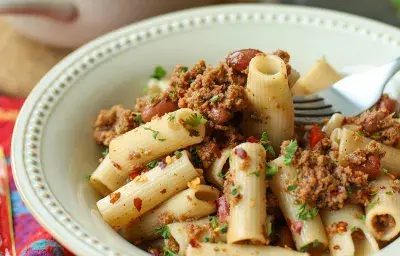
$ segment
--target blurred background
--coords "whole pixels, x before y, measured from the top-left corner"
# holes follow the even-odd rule
[[[144,1],[134,0],[29,0],[0,0],[0,95],[26,97],[37,82],[47,71],[75,47],[92,38],[129,23],[163,13],[196,6],[225,3],[240,2],[252,2],[277,3],[318,7],[342,11],[366,17],[400,27],[400,0],[261,0],[257,1],[247,0],[165,0],[161,1],[151,0]],[[16,5],[15,2],[44,2],[53,4],[44,11],[31,6],[27,9]],[[78,5],[78,14],[85,17],[75,17],[73,8],[68,5],[60,7],[57,3],[65,1],[73,2]],[[85,8],[91,10],[88,16],[96,14],[97,19],[93,17],[86,17]],[[125,19],[120,21],[113,18],[113,14],[117,14]],[[127,8],[115,8],[117,2],[120,7],[127,6]],[[96,7],[90,7],[96,1]],[[25,15],[32,12],[36,15]],[[115,3],[111,7],[110,2]],[[131,12],[136,9],[136,13]]]

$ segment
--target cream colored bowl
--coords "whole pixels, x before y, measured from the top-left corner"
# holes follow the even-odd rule
[[[99,110],[118,103],[133,107],[136,97],[140,96],[143,86],[156,65],[172,67],[176,64],[193,65],[198,59],[204,59],[209,63],[214,64],[223,59],[229,51],[242,48],[258,48],[267,52],[280,48],[288,50],[292,56],[292,66],[303,72],[323,55],[338,69],[356,65],[373,65],[380,64],[400,55],[400,31],[393,27],[347,14],[316,9],[274,5],[232,5],[189,10],[159,17],[129,26],[102,37],[77,50],[50,71],[40,82],[26,101],[16,124],[12,147],[14,177],[23,199],[38,221],[58,240],[73,252],[79,255],[147,255],[121,238],[99,218],[95,205],[98,198],[85,179],[95,168],[101,150],[92,139],[92,125]],[[380,255],[392,255],[400,250],[400,243],[396,241],[382,251]]]

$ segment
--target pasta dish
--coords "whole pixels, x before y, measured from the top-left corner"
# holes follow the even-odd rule
[[[295,124],[293,96],[314,93],[327,87],[342,78],[324,59],[319,61],[302,77],[289,63],[290,55],[282,50],[266,53],[253,49],[243,49],[229,53],[226,59],[212,68],[202,60],[190,68],[178,64],[169,77],[162,66],[156,67],[143,96],[136,99],[135,109],[128,109],[119,104],[100,111],[94,126],[94,140],[105,148],[98,167],[89,178],[90,183],[102,198],[96,204],[105,222],[128,241],[155,255],[185,255],[189,256],[236,255],[372,255],[392,242],[400,235],[400,137],[399,102],[383,94],[377,105],[356,117],[346,117],[336,113],[321,124]]]

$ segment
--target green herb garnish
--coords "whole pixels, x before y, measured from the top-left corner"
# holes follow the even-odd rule
[[[358,229],[359,228],[355,226],[351,228],[351,231],[352,233],[357,231]]]
[[[196,127],[200,125],[200,124],[204,124],[208,121],[200,114],[196,113],[193,113],[189,118],[184,121],[184,124],[188,125],[192,127]]]
[[[154,160],[150,162],[146,165],[149,169],[151,169],[155,168],[158,164],[159,161],[158,160]]]
[[[176,113],[170,113],[168,117],[168,121],[171,121],[175,119],[175,117]]]
[[[239,185],[235,185],[231,187],[231,192],[232,196],[237,197],[240,193],[239,194],[240,187]]]
[[[152,129],[145,127],[144,126],[144,130],[148,130],[153,132],[152,137],[157,140],[162,142],[166,140],[167,139],[163,139],[161,138],[157,139],[157,137],[159,133],[159,131],[156,131]]]
[[[150,76],[155,79],[160,80],[165,77],[166,73],[165,69],[163,67],[159,66],[157,66],[154,70],[152,75]]]
[[[317,240],[314,240],[313,242],[303,246],[298,250],[301,252],[307,252],[312,245],[313,248],[317,248],[320,244],[321,243]]]
[[[171,250],[165,247],[164,247],[163,251],[163,255],[166,256],[178,256],[178,254]]]
[[[216,228],[218,225],[217,217],[215,216],[209,216],[208,218],[211,224],[212,228]]]
[[[296,189],[297,187],[297,185],[290,185],[287,187],[288,191],[292,191]]]
[[[91,174],[85,176],[85,180],[90,180],[91,176]]]
[[[248,175],[256,175],[254,176],[258,177],[260,176],[260,172],[258,168],[257,167],[256,171],[253,172]]]
[[[285,165],[290,165],[294,156],[296,151],[297,151],[298,145],[296,140],[291,140],[288,146],[285,147],[285,151],[284,160]]]
[[[107,156],[109,153],[109,148],[106,148],[102,153],[103,156]]]
[[[223,233],[221,234],[227,233],[228,229],[228,225],[229,224],[225,223],[223,224],[214,230],[217,232]]]
[[[135,121],[140,125],[144,123],[142,119],[141,114],[137,114],[134,119],[134,121]]]
[[[155,230],[155,234],[159,234],[165,239],[169,239],[171,236],[170,231],[168,227],[169,226],[162,226],[164,227],[156,228]]]
[[[227,174],[228,173],[227,171],[224,175],[222,172],[220,172],[216,175],[220,178],[224,178]]]
[[[381,172],[384,174],[388,174],[388,170],[385,168],[381,168]]]
[[[188,71],[188,67],[182,66],[180,69],[181,72],[183,73]]]
[[[269,138],[266,131],[264,131],[261,136],[260,143],[264,148],[270,155],[275,156],[275,152],[273,148],[270,144]]]
[[[219,97],[220,96],[216,95],[212,97],[209,101],[213,103],[217,101]]]
[[[179,151],[175,151],[174,154],[178,160],[181,156],[182,158],[182,154],[183,155],[181,151],[177,150]]]
[[[197,148],[195,147],[190,147],[189,150],[189,152],[192,158],[193,162],[196,166],[201,166],[202,162],[197,152]]]
[[[309,210],[305,209],[307,208],[306,204],[302,204],[298,211],[297,215],[300,221],[301,220],[310,220],[314,219],[314,217],[318,215],[319,210],[316,208],[310,208]]]
[[[367,208],[369,211],[371,209],[376,205],[380,203],[379,201],[379,197],[375,202],[372,202],[368,203]]]
[[[210,237],[205,237],[203,241],[205,243],[211,242],[209,241],[211,240]]]
[[[278,172],[278,167],[274,165],[270,164],[267,164],[266,175],[267,180],[271,180],[273,176],[275,176]]]

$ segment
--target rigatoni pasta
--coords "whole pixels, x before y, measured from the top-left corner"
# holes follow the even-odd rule
[[[98,201],[97,206],[104,220],[110,225],[117,228],[122,228],[127,226],[135,219],[163,202],[172,196],[187,188],[187,183],[200,176],[199,171],[194,168],[189,159],[187,152],[183,150],[182,155],[179,159],[174,157],[173,162],[169,165],[163,168],[159,166],[137,177],[133,180],[108,196]]]
[[[197,117],[197,113],[190,109],[181,109],[157,119],[155,119],[145,125],[136,128],[112,140],[110,144],[109,155],[113,165],[117,168],[118,172],[121,176],[127,176],[141,166],[164,155],[200,142],[203,140],[205,132],[204,122],[199,122],[197,126],[186,125],[185,122]]]
[[[216,212],[216,206],[214,201],[218,199],[219,195],[218,189],[205,185],[199,185],[187,189],[177,194],[156,208],[139,217],[136,223],[129,227],[125,228],[122,232],[124,237],[129,241],[150,240],[161,237],[161,234],[157,230],[168,224],[175,222],[182,222],[188,220],[195,220],[207,216]]]
[[[265,161],[266,153],[262,145],[250,142],[240,144],[233,149],[231,156],[229,174],[227,178],[227,183],[226,192],[230,207],[230,212],[229,227],[227,237],[228,244],[235,243],[241,243],[248,242],[254,244],[266,244],[267,240],[266,235],[266,194],[261,192],[266,190],[266,182],[265,173],[266,159]]]
[[[247,136],[260,136],[263,131],[268,131],[273,146],[276,150],[284,140],[292,138],[294,134],[294,107],[290,90],[288,84],[286,66],[282,59],[274,55],[258,55],[250,61],[246,92],[248,98],[251,105],[247,113],[244,117],[245,124],[243,128],[244,132]]]
[[[215,159],[209,168],[206,169],[205,172],[204,176],[208,181],[212,183],[216,186],[221,190],[223,189],[224,180],[224,176],[227,174],[223,172],[226,165],[231,154],[232,150],[231,148],[227,148],[221,151],[221,157]]]
[[[375,192],[370,202],[365,209],[366,213],[365,223],[367,227],[377,240],[389,241],[398,236],[400,232],[400,195],[398,191],[400,184],[397,180],[393,180],[385,175],[381,175],[377,180],[371,182]]]

